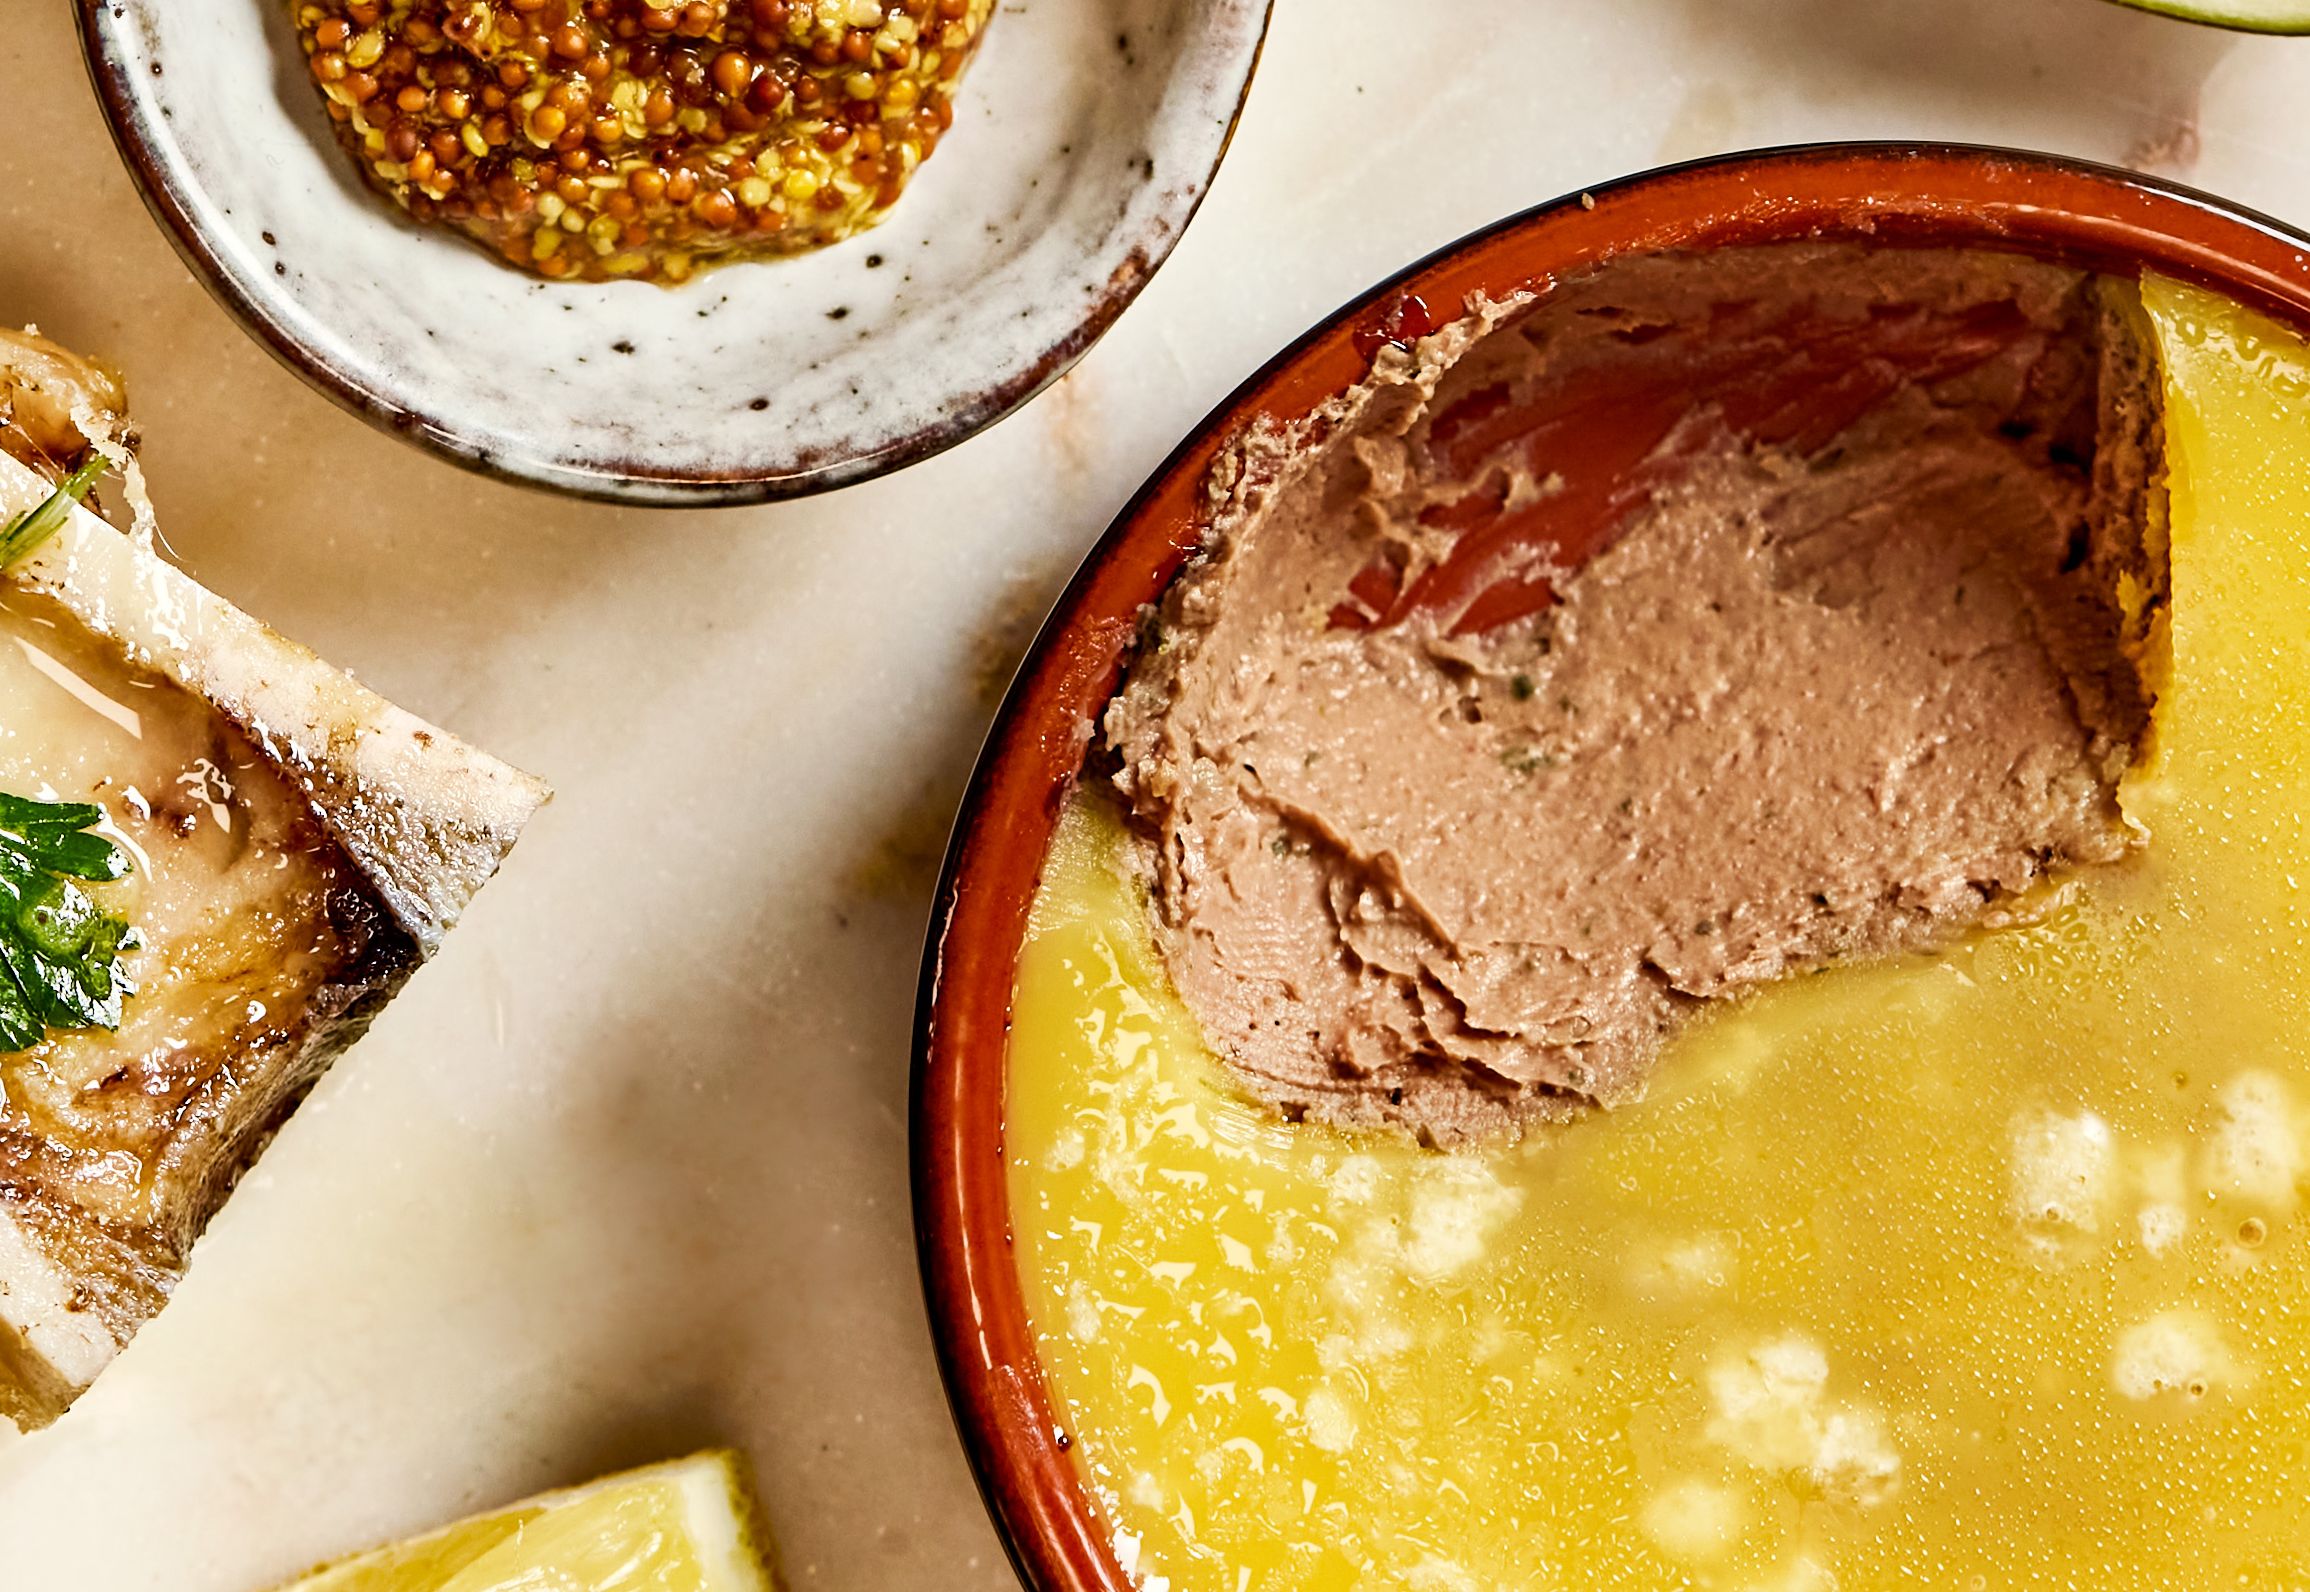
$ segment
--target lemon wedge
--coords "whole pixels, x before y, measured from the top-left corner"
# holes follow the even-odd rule
[[[748,1487],[735,1453],[716,1451],[616,1475],[585,1486],[543,1495],[450,1525],[425,1536],[337,1561],[283,1587],[278,1592],[774,1592]]]
[[[2122,4],[2190,21],[2244,31],[2280,34],[2310,34],[2310,0],[2117,0]]]

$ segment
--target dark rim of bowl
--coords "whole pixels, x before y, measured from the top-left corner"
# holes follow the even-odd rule
[[[1020,372],[976,392],[958,396],[942,418],[864,454],[798,459],[791,470],[777,475],[664,473],[634,462],[612,471],[583,467],[543,454],[515,456],[493,450],[357,381],[311,348],[243,286],[194,220],[184,187],[153,151],[153,133],[132,86],[135,74],[107,48],[103,15],[122,16],[117,0],[76,0],[83,57],[113,139],[149,211],[205,288],[276,360],[341,407],[385,433],[416,444],[460,468],[522,486],[603,502],[650,507],[740,506],[809,497],[895,472],[953,448],[1021,407],[1062,376],[1099,340],[1146,287],[1185,235],[1225,162],[1254,82],[1272,22],[1274,0],[1260,0],[1257,29],[1218,149],[1177,224],[1138,241],[1120,269],[1090,297],[1085,314]]]
[[[1920,246],[2001,248],[2127,275],[2153,270],[2200,283],[2310,333],[2310,233],[2180,184],[2101,164],[1991,146],[1876,142],[1782,145],[1654,169],[1536,205],[1437,250],[1321,319],[1209,412],[1150,477],[1087,554],[1015,676],[982,749],[950,841],[930,921],[919,985],[910,1107],[910,1152],[918,1258],[940,1371],[976,1482],[1014,1569],[1034,1592],[1125,1592],[1133,1583],[1114,1561],[1107,1524],[1073,1460],[1043,1380],[1010,1241],[1007,1163],[1002,1135],[1011,989],[1028,913],[1061,804],[1076,780],[1098,708],[1114,692],[1135,635],[1138,604],[1157,597],[1200,543],[1200,483],[1218,447],[1257,413],[1299,414],[1359,378],[1410,296],[1434,279],[1494,272],[1482,285],[1495,296],[1627,254],[1828,237]],[[1776,179],[1827,175],[1813,190],[1775,198]],[[1524,270],[1535,247],[1553,266]]]

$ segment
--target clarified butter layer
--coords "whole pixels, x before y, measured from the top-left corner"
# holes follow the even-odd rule
[[[1646,1100],[1492,1149],[1446,1154],[1279,1121],[1239,1097],[1163,980],[1118,822],[1104,806],[1078,802],[1053,853],[1020,967],[1007,1125],[1018,1258],[1058,1414],[1136,1581],[1171,1592],[1378,1587],[1418,1589],[2292,1587],[2310,1581],[2310,1256],[2300,1198],[2310,1150],[2310,566],[2310,348],[2221,299],[2156,280],[2143,287],[2166,365],[2172,508],[2171,665],[2158,699],[2155,761],[2127,782],[2122,801],[2152,838],[2133,864],[2073,878],[2045,918],[1942,954],[1782,982],[1675,1039]]]

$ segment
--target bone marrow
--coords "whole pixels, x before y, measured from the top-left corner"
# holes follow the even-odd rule
[[[31,1426],[57,1417],[164,1303],[204,1225],[316,1078],[432,952],[546,796],[544,785],[405,713],[198,585],[137,538],[81,507],[0,584],[0,792],[99,810],[98,833],[129,859],[124,877],[85,886],[98,906],[135,926],[119,965],[132,987],[113,1026],[60,1027],[0,1059],[0,1413]],[[90,447],[130,445],[116,378],[37,336],[0,336],[0,524],[32,510]]]

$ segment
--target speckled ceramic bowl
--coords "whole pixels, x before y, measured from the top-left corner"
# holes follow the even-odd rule
[[[882,228],[813,255],[706,271],[686,286],[550,284],[513,271],[457,238],[417,227],[360,186],[305,75],[286,0],[78,0],[86,57],[116,138],[149,203],[194,268],[252,332],[324,392],[373,422],[473,468],[584,495],[668,505],[744,502],[805,494],[859,481],[929,456],[996,420],[1064,372],[1136,296],[1174,246],[1216,170],[1256,63],[1272,0],[1004,0],[958,98],[956,127]]]
[[[1082,768],[1089,731],[1118,685],[1145,607],[1158,599],[1204,539],[1207,471],[1229,441],[1260,420],[1293,425],[1364,377],[1378,348],[1458,315],[1471,294],[1544,293],[1559,279],[1621,256],[1819,239],[2005,250],[2131,277],[2149,269],[2200,283],[2310,331],[2310,236],[2190,190],[2109,168],[2002,150],[1908,145],[1832,145],[1731,156],[1625,179],[1510,217],[1407,269],[1322,321],[1212,412],[1146,484],[1087,558],[1024,664],[984,749],[951,844],[926,946],[918,1018],[911,1142],[917,1234],[933,1331],[958,1423],[991,1511],[1026,1584],[1040,1592],[1128,1592],[1141,1583],[1123,1569],[1045,1382],[1014,1251],[1003,1132],[1012,989],[1032,903],[1064,801]]]

